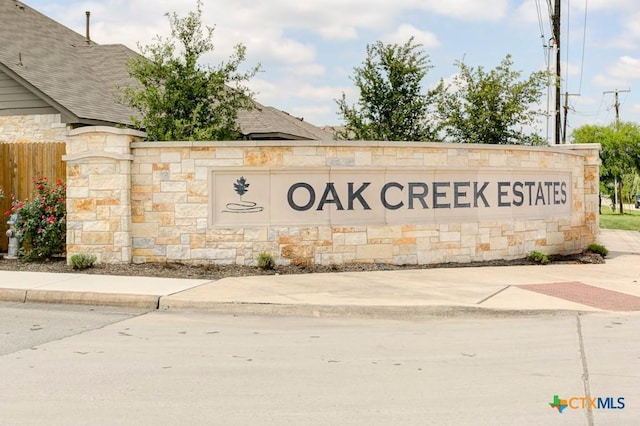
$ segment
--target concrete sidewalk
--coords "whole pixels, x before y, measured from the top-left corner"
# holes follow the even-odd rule
[[[35,302],[130,306],[139,308],[169,310],[189,310],[230,313],[329,316],[362,316],[396,318],[451,315],[462,312],[471,312],[477,314],[516,311],[568,310],[579,311],[640,311],[640,233],[632,231],[617,231],[603,230],[599,241],[611,251],[605,264],[561,264],[541,266],[467,267],[390,271],[241,277],[222,279],[218,281],[72,274],[58,274],[0,271],[0,301]]]

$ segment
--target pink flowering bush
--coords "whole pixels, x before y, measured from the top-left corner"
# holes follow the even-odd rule
[[[53,186],[48,182],[47,177],[32,180],[35,187],[34,200],[22,202],[14,201],[11,212],[19,215],[15,225],[20,245],[19,254],[24,261],[47,259],[54,255],[64,253],[66,246],[66,185],[60,179]]]

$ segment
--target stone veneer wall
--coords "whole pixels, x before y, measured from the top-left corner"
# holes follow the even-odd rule
[[[67,139],[67,125],[61,122],[61,118],[60,114],[42,114],[38,115],[28,115],[0,116],[0,142],[19,143],[42,142],[65,142]]]
[[[67,144],[68,198],[67,256],[82,252],[95,253],[101,262],[171,262],[255,265],[259,252],[272,252],[280,264],[297,263],[335,264],[353,262],[376,262],[400,264],[424,264],[479,261],[524,257],[534,249],[548,254],[579,252],[598,238],[598,208],[599,144],[573,145],[550,148],[512,146],[377,142],[268,141],[261,142],[142,142],[144,133],[103,127],[71,130]],[[513,169],[516,177],[518,168],[571,170],[573,178],[572,215],[542,219],[486,220],[473,222],[388,225],[322,226],[256,226],[240,228],[209,227],[209,178],[211,169],[230,167],[278,167],[333,167],[388,167],[397,166],[453,168],[497,167]]]

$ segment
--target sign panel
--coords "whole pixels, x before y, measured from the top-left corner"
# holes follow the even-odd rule
[[[210,171],[210,225],[232,227],[267,225],[369,225],[468,222],[561,216],[570,216],[572,212],[572,176],[570,171],[491,169],[474,169],[456,170],[452,169],[374,168],[323,168],[275,169],[220,168]]]

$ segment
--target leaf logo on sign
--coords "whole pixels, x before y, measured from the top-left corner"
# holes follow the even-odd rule
[[[223,213],[256,213],[261,212],[265,209],[254,202],[241,199],[249,190],[250,185],[245,177],[242,176],[233,184],[234,190],[240,197],[240,202],[231,202],[226,204],[226,210],[222,210]]]

